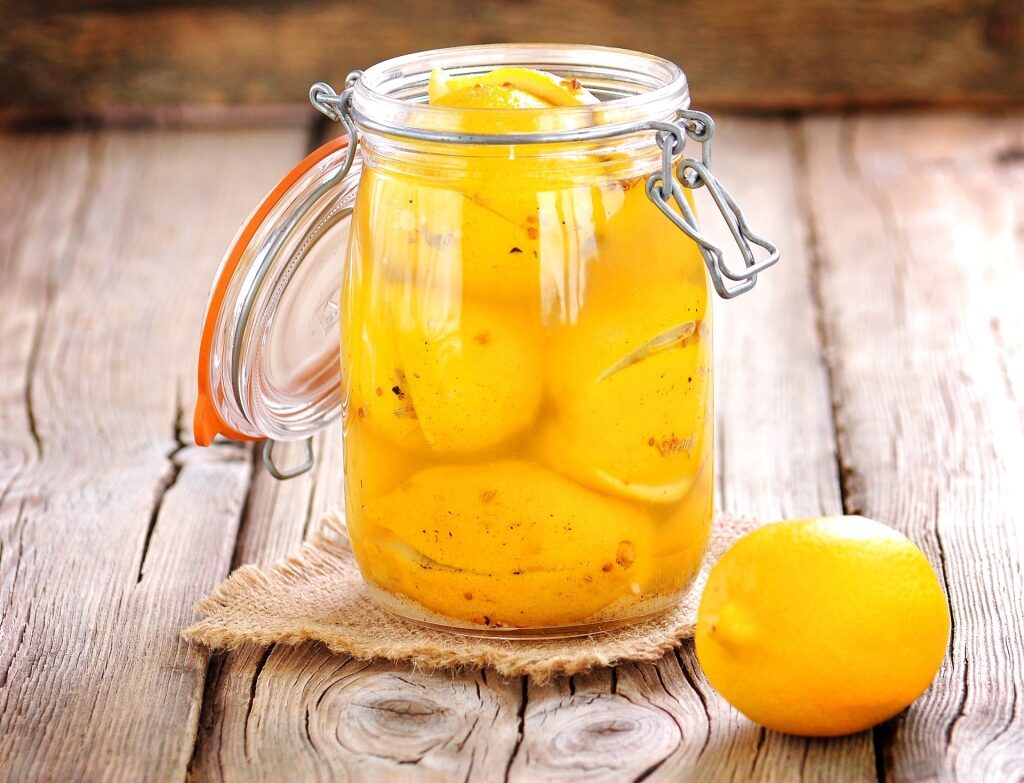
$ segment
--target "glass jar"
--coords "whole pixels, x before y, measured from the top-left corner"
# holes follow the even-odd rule
[[[401,57],[350,75],[343,94],[315,84],[310,98],[327,116],[343,122],[349,134],[303,160],[251,217],[226,256],[208,311],[200,365],[196,442],[209,442],[217,432],[238,438],[301,439],[343,411],[346,508],[351,543],[368,587],[382,607],[423,624],[502,636],[575,635],[652,617],[675,604],[699,569],[710,532],[713,508],[713,388],[710,284],[727,298],[748,289],[778,255],[773,245],[751,233],[737,207],[710,172],[711,118],[689,110],[686,76],[670,62],[639,53],[583,46],[497,45],[432,51]],[[500,66],[531,67],[579,81],[601,101],[587,106],[535,109],[456,109],[426,104],[427,77],[436,65],[460,74],[484,73]],[[741,249],[744,267],[734,272],[696,226],[688,189],[707,186]],[[702,144],[701,160],[681,157],[687,137]],[[279,478],[296,474],[275,467],[269,440],[264,461]],[[338,324],[341,337],[340,377],[332,334]],[[764,246],[768,257],[756,261],[750,244]]]

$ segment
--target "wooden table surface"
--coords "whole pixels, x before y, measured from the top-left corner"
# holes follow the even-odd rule
[[[704,680],[689,642],[654,665],[626,665],[540,686],[482,671],[431,674],[329,654],[321,646],[277,647],[211,655],[180,640],[197,600],[241,563],[268,564],[297,546],[321,512],[341,502],[341,436],[336,427],[316,439],[317,472],[279,484],[261,470],[250,447],[231,443],[196,449],[191,440],[197,334],[213,272],[239,221],[318,136],[318,127],[108,130],[0,135],[0,778],[7,780],[678,780],[1024,780],[1024,255],[1024,120],[1018,115],[902,114],[778,119],[719,118],[716,166],[758,227],[781,244],[785,258],[747,297],[717,306],[718,505],[730,511],[775,518],[861,512],[901,529],[925,550],[948,592],[954,622],[949,654],[932,688],[904,714],[866,733],[831,741],[798,739],[759,729],[728,706]]]

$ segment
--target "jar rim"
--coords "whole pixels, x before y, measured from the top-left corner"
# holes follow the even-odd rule
[[[467,112],[489,113],[495,132],[476,136],[515,136],[514,144],[527,141],[531,135],[548,142],[563,135],[569,140],[582,132],[597,131],[603,136],[629,132],[636,123],[666,118],[674,120],[677,111],[689,107],[689,91],[685,73],[672,61],[637,51],[592,45],[527,43],[475,45],[428,50],[384,60],[362,72],[353,86],[351,107],[356,124],[367,130],[415,137],[422,133],[458,134]],[[602,99],[596,104],[525,109],[457,108],[431,105],[426,101],[428,77],[436,65],[455,75],[482,73],[503,66],[529,67],[576,79]]]

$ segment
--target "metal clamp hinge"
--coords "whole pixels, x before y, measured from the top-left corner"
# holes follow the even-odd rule
[[[316,109],[333,121],[340,121],[345,126],[349,141],[349,156],[354,155],[357,142],[357,133],[355,125],[350,115],[350,106],[353,87],[362,74],[362,70],[353,70],[346,76],[345,89],[339,94],[328,84],[324,82],[318,82],[312,85],[309,92],[309,100]]]
[[[277,466],[273,459],[273,449],[277,442],[271,439],[264,441],[262,452],[262,461],[267,471],[277,480],[286,480],[294,478],[307,472],[313,467],[315,461],[313,449],[313,439],[311,435],[303,441],[305,456],[303,462],[291,468],[282,469]]]
[[[779,261],[779,250],[772,242],[756,234],[749,228],[742,210],[711,170],[711,140],[714,133],[714,120],[708,115],[700,111],[680,110],[680,123],[650,123],[656,131],[655,139],[662,152],[662,168],[647,179],[645,191],[661,212],[698,245],[717,293],[724,299],[731,299],[753,288],[758,274]],[[723,250],[701,233],[695,214],[683,194],[683,188],[695,189],[706,187],[727,225],[744,262],[742,270],[734,270],[726,263]],[[701,161],[686,157],[674,165],[675,158],[682,154],[688,137],[701,144]],[[769,254],[760,260],[756,259],[752,245],[762,248]],[[730,287],[727,279],[737,284]],[[678,212],[671,207],[674,202]]]

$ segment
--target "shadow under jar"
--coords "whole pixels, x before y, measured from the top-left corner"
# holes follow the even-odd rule
[[[310,96],[321,111],[345,123],[353,144],[333,150],[335,168],[317,176],[331,186],[318,196],[314,178],[296,203],[314,218],[292,232],[294,249],[273,278],[286,280],[268,295],[274,314],[288,303],[287,288],[324,236],[330,215],[346,217],[344,254],[316,261],[345,270],[334,312],[340,328],[347,521],[354,553],[371,592],[383,608],[423,624],[466,632],[509,637],[578,635],[648,618],[673,606],[696,575],[709,538],[713,511],[713,411],[711,290],[729,297],[748,289],[778,252],[748,230],[738,209],[710,173],[710,156],[682,162],[687,135],[707,149],[714,126],[706,115],[689,111],[686,76],[672,63],[640,53],[583,46],[498,45],[433,51],[401,57],[351,75],[342,94],[316,84]],[[593,105],[536,109],[463,109],[428,105],[426,80],[436,65],[463,76],[506,66],[537,68],[579,82],[601,100]],[[258,390],[240,400],[231,434],[295,439],[310,430],[283,397]],[[743,253],[744,268],[732,272],[696,227],[688,188],[708,185]],[[290,380],[320,378],[319,363],[307,362]],[[270,325],[259,352],[273,354],[274,326]],[[755,262],[750,243],[767,248],[769,257]],[[313,418],[327,419],[331,405],[321,402]],[[244,345],[224,363],[246,362]],[[309,298],[292,310],[319,310]]]

